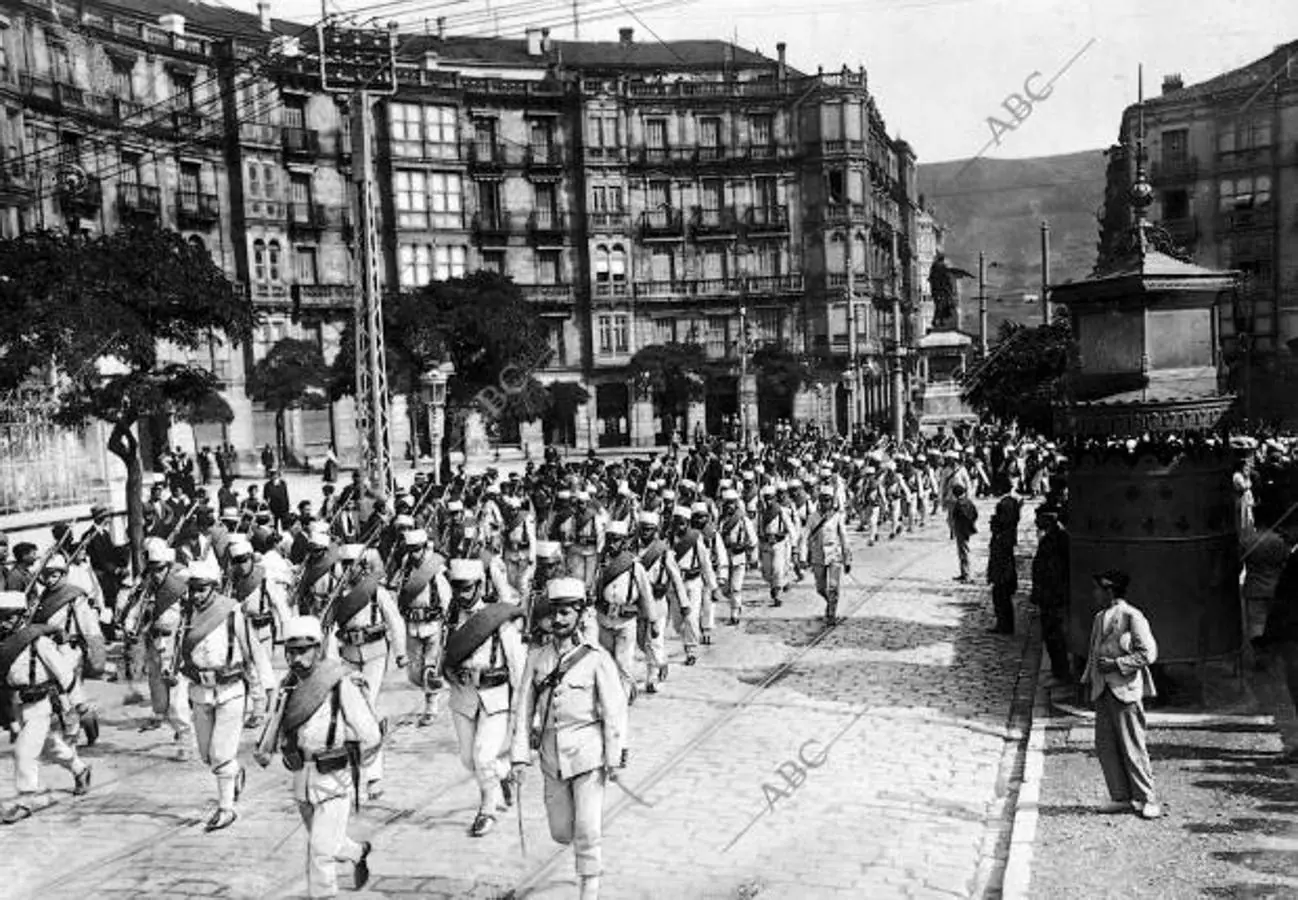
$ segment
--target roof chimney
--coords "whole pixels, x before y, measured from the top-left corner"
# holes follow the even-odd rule
[[[271,6],[269,0],[258,0],[257,5],[257,11],[259,19],[260,27],[263,32],[272,32],[271,13]]]
[[[624,27],[619,29],[619,43],[624,46],[630,46],[634,40],[634,29],[630,27]]]
[[[778,42],[776,46],[778,61],[778,78],[782,81],[787,78],[786,49],[786,42]]]
[[[1184,88],[1182,77],[1180,73],[1165,75],[1163,80],[1162,93],[1164,95],[1180,90]]]
[[[436,21],[437,27],[437,37],[440,41],[445,39],[445,34],[446,16],[439,16]]]
[[[543,54],[549,54],[552,49],[552,42],[550,36],[550,28],[541,28],[541,49]]]
[[[165,32],[183,36],[185,32],[185,16],[178,14],[165,14],[158,17],[158,25]]]
[[[540,29],[536,28],[527,28],[525,31],[528,55],[533,57],[542,55],[542,37]]]

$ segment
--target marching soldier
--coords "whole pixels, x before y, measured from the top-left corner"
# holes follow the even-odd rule
[[[269,578],[264,567],[254,562],[253,547],[246,539],[239,535],[228,543],[229,570],[228,579],[231,595],[241,606],[252,637],[261,645],[259,682],[263,689],[250,696],[250,708],[246,728],[257,728],[262,725],[268,708],[269,694],[275,682],[271,663],[276,632],[283,633],[283,626],[290,618],[281,587]]]
[[[502,554],[509,584],[520,597],[530,594],[536,560],[537,537],[535,524],[518,499],[513,497],[505,497],[503,501],[505,508],[502,524]]]
[[[695,501],[691,508],[691,527],[699,533],[702,538],[702,545],[706,549],[711,567],[718,579],[728,576],[730,565],[729,553],[722,537],[715,526],[710,506],[702,501]],[[701,639],[703,645],[712,645],[712,633],[715,628],[715,615],[714,590],[703,593],[700,611]],[[718,581],[718,588],[723,588]]]
[[[697,663],[697,647],[699,643],[700,615],[704,592],[714,592],[717,585],[708,550],[701,534],[690,526],[690,509],[679,505],[674,512],[673,552],[680,572],[684,591],[675,598],[680,617],[678,627],[682,636],[686,656],[685,665],[692,666]]]
[[[514,783],[520,786],[533,750],[538,752],[551,835],[558,843],[573,846],[582,900],[597,900],[602,870],[601,844],[605,786],[625,764],[624,736],[627,718],[626,701],[615,662],[603,649],[582,639],[577,625],[578,611],[585,598],[585,585],[576,578],[558,578],[549,586],[553,639],[529,658],[516,705],[511,750]]]
[[[57,553],[48,559],[39,576],[40,587],[44,589],[32,617],[32,624],[48,624],[61,633],[66,644],[74,651],[76,675],[67,700],[74,708],[62,717],[66,737],[74,743],[79,732],[84,732],[88,745],[94,745],[99,734],[98,716],[85,694],[83,679],[87,674],[96,675],[103,671],[106,658],[106,649],[98,618],[85,591],[68,581],[68,560]]]
[[[832,627],[838,620],[837,612],[841,575],[851,571],[850,550],[847,543],[843,513],[835,507],[835,493],[832,486],[824,485],[819,492],[819,506],[813,514],[808,527],[808,541],[809,557],[815,578],[817,592],[826,602],[825,622]]]
[[[324,658],[321,622],[313,617],[298,617],[286,625],[285,652],[290,671],[282,686],[276,712],[258,743],[254,758],[265,768],[275,752],[281,752],[285,765],[293,774],[293,796],[307,833],[307,879],[310,898],[334,897],[337,893],[337,862],[350,862],[354,865],[353,887],[360,891],[368,883],[371,843],[352,840],[346,833],[357,786],[358,769],[380,750],[384,730],[355,672],[342,661]]]
[[[407,623],[405,646],[409,658],[407,673],[409,681],[423,692],[424,705],[417,724],[422,727],[430,726],[437,714],[437,701],[442,686],[441,655],[444,642],[446,621],[452,598],[444,561],[430,546],[427,533],[419,528],[404,534],[406,549],[404,566],[389,589],[395,593],[398,611]]]
[[[757,547],[756,531],[752,521],[741,506],[739,493],[731,487],[722,492],[722,512],[718,530],[726,552],[728,564],[720,574],[723,589],[728,597],[730,605],[729,624],[739,625],[743,609],[743,592],[746,574],[752,557]]]
[[[177,761],[189,760],[194,727],[187,686],[182,679],[175,677],[182,603],[189,592],[187,580],[179,574],[175,561],[175,551],[158,538],[147,540],[144,577],[147,581],[138,626],[146,637],[144,648],[144,668],[149,688],[151,708],[156,717],[141,730],[160,728],[164,721],[172,728],[176,749],[175,754]]]
[[[442,666],[450,685],[449,701],[462,764],[476,776],[480,791],[480,805],[470,831],[473,837],[482,837],[493,829],[502,796],[507,806],[513,799],[502,757],[508,750],[511,704],[524,661],[524,648],[515,620],[523,615],[521,608],[513,604],[486,603],[483,597],[485,573],[480,559],[452,559],[449,578],[455,603],[456,626],[448,637]]]
[[[541,620],[536,611],[537,606],[547,595],[548,584],[553,580],[566,574],[561,546],[555,541],[538,541],[536,545],[536,565],[529,590],[526,594],[524,638],[531,644],[535,644],[539,639],[535,632],[541,625]]]
[[[211,769],[217,781],[217,808],[204,827],[208,833],[229,827],[237,818],[235,807],[247,775],[238,761],[239,741],[244,721],[246,690],[261,691],[260,673],[270,667],[260,659],[262,645],[254,638],[240,606],[232,597],[217,593],[217,580],[203,574],[189,576],[189,592],[181,624],[180,669],[190,682],[189,697],[193,712],[200,756]]]
[[[354,572],[330,612],[337,625],[335,635],[339,656],[361,676],[367,700],[373,709],[378,710],[379,696],[391,651],[399,668],[406,667],[405,626],[389,591],[379,583],[378,574],[363,557],[365,547],[359,544],[348,544],[342,548],[342,559],[354,566]],[[364,772],[369,799],[376,800],[382,797],[383,755],[379,748]]]
[[[635,695],[634,662],[638,621],[650,619],[652,612],[650,605],[652,594],[644,568],[629,547],[629,530],[626,521],[614,520],[605,529],[604,555],[597,578],[595,606],[601,646],[611,654],[617,666],[629,698]]]
[[[660,519],[658,513],[643,512],[638,516],[640,553],[639,560],[645,571],[651,594],[647,602],[647,614],[640,620],[638,642],[646,661],[646,693],[658,693],[658,682],[667,678],[669,669],[666,648],[666,631],[669,608],[668,596],[686,596],[686,591],[674,553],[659,533]]]
[[[332,547],[328,534],[314,530],[308,537],[308,554],[296,583],[295,596],[289,599],[300,615],[318,615],[336,585],[337,575],[336,570],[339,560],[338,551]]]
[[[0,592],[0,691],[14,691],[17,729],[13,752],[17,798],[13,804],[0,810],[0,824],[13,824],[54,803],[40,782],[39,763],[42,754],[70,772],[74,780],[73,795],[83,795],[90,790],[91,767],[79,758],[74,745],[65,740],[62,729],[55,727],[55,716],[63,717],[67,698],[77,679],[77,655],[69,648],[56,642],[63,636],[60,630],[48,625],[20,626],[27,607],[23,592]]]
[[[772,605],[778,607],[782,605],[782,596],[787,584],[790,548],[797,530],[790,511],[777,501],[775,486],[767,484],[761,488],[758,518],[759,559],[763,577],[768,584]]]
[[[582,579],[589,593],[594,591],[599,559],[604,543],[604,521],[586,491],[576,491],[574,495],[575,510],[571,543],[566,548],[565,555],[569,574]]]

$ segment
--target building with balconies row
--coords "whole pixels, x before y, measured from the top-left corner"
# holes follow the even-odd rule
[[[914,158],[906,143],[888,137],[861,70],[805,75],[776,60],[718,41],[640,42],[625,28],[617,42],[558,42],[535,30],[518,40],[429,34],[401,38],[395,92],[372,108],[383,288],[394,292],[488,268],[511,276],[549,326],[550,346],[539,380],[582,384],[591,399],[572,420],[542,422],[546,435],[602,445],[647,445],[746,413],[749,424],[816,417],[845,428],[853,403],[857,420],[887,419],[893,298],[908,312],[914,285]],[[274,439],[273,417],[243,396],[243,373],[284,336],[316,340],[330,359],[355,303],[357,280],[351,111],[321,84],[310,28],[272,19],[264,2],[255,16],[180,0],[144,0],[135,3],[21,4],[1,36],[0,95],[8,113],[0,127],[8,163],[0,190],[0,226],[7,230],[64,224],[93,231],[148,217],[200,240],[264,315],[254,343],[239,353],[216,346],[209,361],[225,379],[235,424],[196,428],[196,444],[230,442],[247,452]],[[629,384],[626,365],[645,346],[675,342],[700,343],[720,373],[683,422]],[[742,355],[765,345],[860,362],[861,377],[781,406],[757,398],[752,376],[741,385]],[[347,401],[291,416],[288,435],[299,455],[319,455],[332,442],[343,452],[356,445],[353,409]],[[64,196],[23,161],[49,155],[88,173],[87,189]],[[394,397],[393,434],[397,454],[427,429]]]
[[[1242,395],[1246,413],[1253,419],[1298,418],[1289,398],[1298,379],[1298,363],[1290,349],[1298,338],[1298,125],[1298,42],[1290,42],[1248,65],[1187,86],[1179,74],[1165,77],[1161,95],[1144,101],[1143,119],[1149,174],[1155,202],[1150,214],[1170,243],[1202,266],[1239,271],[1244,288],[1219,302],[1214,339],[1234,369],[1235,387]],[[1140,107],[1131,106],[1122,113],[1120,145],[1112,151],[1118,164],[1109,166],[1107,200],[1120,214],[1127,203],[1125,188],[1133,180],[1136,162],[1132,148],[1141,125]],[[1115,235],[1126,221],[1121,215],[1113,219]]]

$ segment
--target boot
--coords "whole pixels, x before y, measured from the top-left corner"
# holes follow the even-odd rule
[[[580,878],[580,887],[579,900],[598,900],[600,876],[594,875],[582,875]]]

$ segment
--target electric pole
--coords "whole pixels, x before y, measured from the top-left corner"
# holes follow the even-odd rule
[[[844,254],[846,273],[846,321],[848,332],[849,375],[851,388],[847,432],[850,440],[854,440],[855,431],[862,418],[859,404],[861,400],[860,389],[856,310],[856,292],[853,253],[854,232],[855,228],[850,221],[850,202],[845,204],[849,210],[848,225],[844,234]]]
[[[1040,298],[1042,313],[1042,325],[1050,325],[1051,319],[1049,296],[1050,272],[1050,227],[1047,221],[1042,221],[1041,226],[1041,259],[1042,263],[1041,294]]]
[[[351,118],[352,178],[356,185],[356,217],[362,282],[355,307],[356,361],[356,417],[362,443],[362,465],[371,487],[390,497],[394,492],[390,424],[390,413],[383,328],[382,299],[382,273],[377,222],[374,164],[372,94],[394,94],[396,90],[396,58],[394,34],[391,30],[343,30],[328,23],[328,17],[322,1],[322,23],[318,30],[322,90],[347,94]]]
[[[892,270],[889,276],[892,295],[892,337],[893,341],[892,364],[892,414],[893,436],[899,448],[905,437],[905,395],[904,356],[901,301],[900,292],[896,283],[898,270],[895,262],[898,258],[897,235],[893,230],[891,238],[892,244],[891,248]]]
[[[979,330],[979,341],[980,357],[986,360],[988,353],[988,318],[986,288],[986,262],[984,252],[980,251],[978,268]]]

